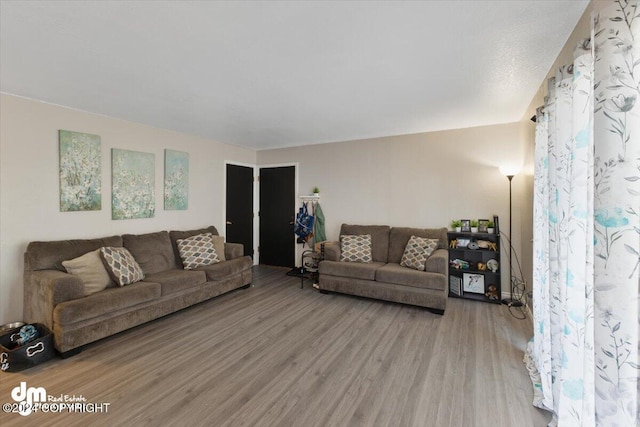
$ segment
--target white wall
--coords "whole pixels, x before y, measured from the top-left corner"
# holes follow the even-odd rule
[[[299,194],[309,194],[314,186],[320,187],[321,203],[326,219],[327,236],[329,240],[337,240],[341,223],[372,224],[384,224],[394,226],[432,227],[449,226],[451,219],[467,218],[471,219],[486,218],[491,219],[493,214],[500,215],[501,231],[508,232],[508,181],[497,169],[502,164],[523,165],[527,156],[529,124],[522,122],[508,124],[308,146],[260,151],[257,155],[258,165],[292,162],[299,162]],[[531,222],[523,222],[523,217],[531,218],[522,208],[529,209],[530,205],[522,202],[531,199],[531,180],[523,174],[514,177],[513,238],[520,255],[522,232],[530,234]],[[508,279],[503,277],[503,290],[508,289]],[[508,253],[503,253],[504,267]]]
[[[223,210],[224,196],[225,159],[254,165],[256,161],[255,151],[223,144],[193,136],[2,94],[0,102],[0,324],[22,319],[22,288],[23,254],[28,242],[36,240],[53,240],[73,238],[88,238],[127,233],[141,233],[175,229],[186,229],[214,225],[224,234]],[[59,197],[58,129],[75,131],[100,135],[102,144],[102,210],[89,212],[59,212]],[[156,214],[154,218],[111,221],[110,203],[111,191],[111,148],[116,148],[155,153]],[[189,209],[185,211],[163,211],[163,168],[165,147],[190,153]]]
[[[547,87],[547,79],[554,76],[559,67],[573,62],[574,51],[577,45],[583,40],[591,37],[591,14],[596,13],[605,7],[609,6],[611,2],[607,1],[592,0],[586,8],[582,16],[574,28],[572,32],[550,68],[545,78],[541,83],[539,88],[523,116],[523,120],[529,120],[530,117],[535,114],[537,108],[543,105],[544,99],[548,92]]]
[[[309,194],[313,186],[320,186],[328,239],[337,239],[341,223],[384,224],[395,226],[446,227],[453,218],[491,218],[494,213],[500,216],[502,230],[506,231],[508,216],[508,180],[498,172],[498,166],[507,163],[523,164],[527,160],[531,126],[524,122],[482,127],[254,152],[196,137],[3,94],[0,102],[0,322],[20,320],[22,315],[22,287],[23,253],[29,241],[98,237],[116,234],[153,232],[159,230],[195,228],[212,224],[224,232],[224,161],[263,165],[298,162],[300,194]],[[103,210],[90,212],[59,212],[58,146],[57,135],[59,128],[100,135],[102,140]],[[155,218],[118,221],[110,220],[110,148],[119,148],[154,153],[156,157],[156,183],[157,205]],[[163,155],[165,147],[190,152],[190,180],[189,211],[163,211],[162,203]],[[522,240],[531,234],[530,210],[531,178],[524,174],[514,177],[513,235],[517,250],[522,251]],[[522,259],[524,270],[530,270],[530,259]]]

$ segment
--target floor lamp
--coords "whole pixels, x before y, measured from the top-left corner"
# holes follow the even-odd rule
[[[514,287],[512,269],[512,256],[513,252],[512,239],[512,180],[514,176],[518,174],[519,170],[515,168],[507,166],[501,166],[499,169],[502,174],[506,176],[509,181],[509,234],[508,238],[509,250],[509,275],[510,297],[502,300],[502,303],[507,305],[510,307],[520,307],[523,305],[521,301],[514,299]]]

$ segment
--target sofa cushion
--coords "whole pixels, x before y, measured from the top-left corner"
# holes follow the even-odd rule
[[[400,264],[406,246],[411,236],[414,235],[420,237],[432,239],[438,239],[438,249],[447,249],[448,245],[447,234],[447,228],[427,229],[413,228],[397,227],[393,227],[390,231],[389,243],[388,262]]]
[[[205,228],[183,231],[170,231],[169,235],[175,258],[175,265],[179,268],[183,268],[182,261],[180,257],[177,245],[177,240],[181,239],[185,239],[193,236],[206,233],[210,233],[214,236],[220,235],[217,230],[214,226],[210,226]]]
[[[100,250],[108,270],[118,286],[124,286],[144,279],[144,272],[130,253],[126,248],[110,247],[103,247]]]
[[[178,250],[185,270],[192,270],[196,268],[221,262],[214,246],[211,233],[202,233],[204,234],[197,235],[184,239],[177,239]]]
[[[340,235],[340,242],[341,249],[340,258],[340,262],[372,263],[372,256],[371,235]]]
[[[97,317],[153,300],[161,296],[161,287],[159,283],[145,282],[139,282],[137,283],[123,287],[106,289],[86,297],[64,302],[57,305],[54,310],[53,316],[54,322],[62,325],[66,325]]]
[[[324,260],[319,263],[319,273],[329,275],[368,280],[375,280],[376,270],[383,266],[385,264],[380,262],[362,263],[348,263],[336,261],[330,261]]]
[[[230,260],[244,256],[244,245],[239,243],[233,243],[226,242],[224,245],[224,252],[226,260]],[[214,247],[215,245],[215,236],[214,237]]]
[[[415,270],[409,268],[403,267],[396,263],[389,263],[377,269],[375,278],[377,282],[382,282],[419,288],[437,290],[444,290],[446,285],[446,276],[441,274]]]
[[[324,249],[324,258],[322,259],[333,261],[339,261],[340,259],[340,245],[338,244],[334,244],[330,245],[326,245]]]
[[[203,267],[198,268],[196,271],[204,271],[208,281],[212,281],[224,279],[228,277],[252,268],[253,263],[251,257],[247,256],[242,257],[233,259]]]
[[[123,246],[128,249],[141,267],[145,274],[151,274],[176,268],[175,258],[169,235],[166,231],[152,233],[135,235],[131,234],[126,234],[122,236],[123,240]]]
[[[417,270],[425,270],[426,260],[438,246],[438,239],[428,239],[412,235],[405,248],[400,264],[401,266],[411,268]]]
[[[447,275],[449,263],[448,254],[448,250],[444,249],[436,249],[426,261],[425,271]]]
[[[105,246],[122,247],[122,238],[119,236],[113,236],[104,238],[83,240],[81,239],[72,240],[50,241],[42,242],[38,241],[29,243],[27,247],[24,259],[25,264],[24,266],[25,270],[30,271],[50,269],[55,269],[65,272],[62,261],[72,259]]]
[[[146,276],[145,281],[159,283],[161,286],[161,292],[162,296],[174,293],[206,283],[206,276],[205,272],[201,271],[184,270],[178,269],[175,269]]]
[[[73,259],[62,262],[63,267],[71,274],[79,277],[83,282],[85,290],[85,295],[89,295],[103,290],[114,283],[106,269],[100,254],[100,249],[96,249],[81,256]]]
[[[356,225],[342,224],[341,228],[340,235],[371,235],[372,247],[372,260],[375,262],[381,262],[385,263],[388,261],[389,237],[390,227],[382,225]]]

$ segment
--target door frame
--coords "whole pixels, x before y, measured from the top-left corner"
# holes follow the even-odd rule
[[[294,181],[294,207],[299,207],[298,197],[299,191],[299,162],[284,162],[286,163],[264,164],[257,165],[257,174],[259,177],[260,169],[263,168],[294,167],[295,176]],[[299,258],[298,253],[298,247],[296,243],[296,235],[292,232],[292,243],[294,246],[294,264],[296,266]],[[256,194],[258,198],[253,201],[256,203],[256,210],[259,210],[259,180],[256,180],[257,188]],[[254,242],[259,239],[259,217],[257,214],[256,217],[258,223],[254,237]],[[256,247],[255,253],[259,256],[254,257],[254,261],[259,260],[260,254]],[[295,209],[292,215],[295,221],[296,211]]]
[[[251,168],[253,171],[253,204],[252,208],[254,216],[253,217],[253,254],[254,252],[253,261],[253,265],[258,265],[258,258],[259,254],[258,249],[259,244],[258,240],[259,236],[259,218],[257,214],[259,207],[259,183],[257,178],[259,170],[258,165],[225,160],[224,165],[223,181],[224,195],[222,205],[223,212],[222,213],[224,232],[226,238],[226,220],[227,222],[226,211],[227,183],[227,165],[231,165]]]

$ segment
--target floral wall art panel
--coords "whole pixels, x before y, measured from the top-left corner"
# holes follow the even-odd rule
[[[188,210],[188,204],[189,153],[165,149],[164,192],[164,210]]]
[[[64,130],[59,130],[60,190],[60,211],[64,212],[71,211],[84,211],[101,210],[101,143],[100,136]]]
[[[155,154],[118,149],[112,149],[112,219],[116,220],[154,217],[155,211]]]

